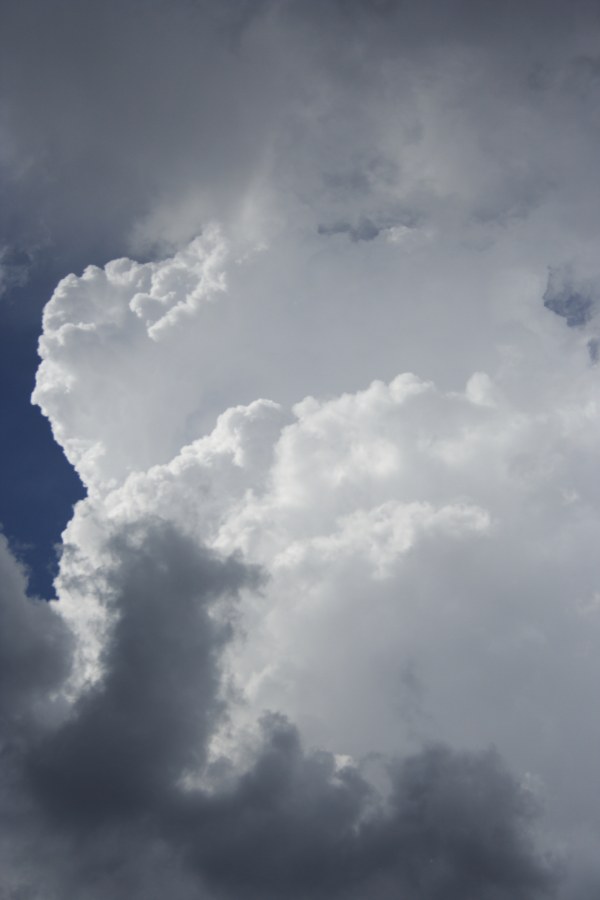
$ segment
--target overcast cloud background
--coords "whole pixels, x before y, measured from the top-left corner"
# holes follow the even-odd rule
[[[595,2],[426,2],[274,0],[85,2],[25,0],[2,5],[0,27],[0,269],[3,403],[0,682],[1,799],[0,896],[13,900],[148,898],[405,898],[409,900],[586,900],[600,892],[597,687],[600,676],[598,309],[600,22]]]

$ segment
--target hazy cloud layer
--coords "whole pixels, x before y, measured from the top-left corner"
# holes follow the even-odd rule
[[[511,222],[543,206],[549,219],[559,214],[582,234],[597,220],[597,187],[587,174],[593,164],[597,135],[597,7],[582,0],[499,4],[454,0],[444,3],[307,2],[300,0],[219,3],[152,0],[79,4],[73,0],[27,1],[3,9],[0,45],[2,64],[0,161],[4,171],[3,239],[20,251],[59,253],[67,265],[79,265],[136,246],[180,244],[216,217],[243,232],[271,234],[292,217],[312,228],[346,221],[358,236],[365,219],[383,225],[474,220],[480,225]]]

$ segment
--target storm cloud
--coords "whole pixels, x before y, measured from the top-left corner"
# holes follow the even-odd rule
[[[366,890],[373,896],[455,897],[547,897],[557,874],[535,849],[531,835],[536,801],[505,769],[495,753],[467,754],[434,745],[403,761],[386,764],[389,784],[385,802],[355,765],[338,763],[332,753],[304,751],[297,730],[280,715],[266,716],[242,766],[221,755],[207,763],[207,744],[226,706],[219,656],[232,631],[224,610],[215,617],[215,604],[247,587],[258,588],[258,574],[235,559],[219,559],[163,525],[151,523],[112,542],[113,566],[109,579],[116,618],[105,648],[99,681],[51,720],[38,709],[35,731],[19,738],[13,721],[3,717],[5,775],[9,775],[2,812],[6,837],[5,886],[17,896],[38,897],[59,897],[72,892],[83,897],[152,897],[167,889],[175,896],[354,897]],[[11,629],[31,692],[34,686],[47,703],[54,686],[39,646],[49,644],[48,606],[5,592],[2,612],[14,600],[22,620]],[[4,691],[23,711],[23,680],[3,678]],[[64,646],[55,645],[52,656],[63,662]],[[204,786],[184,780],[186,775],[204,778]],[[40,618],[33,627],[26,619],[39,610]]]
[[[360,900],[584,900],[598,892],[597,717],[600,627],[597,318],[600,199],[597,170],[600,21],[594,2],[388,2],[384,0],[237,0],[89,2],[25,0],[2,10],[0,110],[0,286],[3,308],[30,322],[43,311],[34,399],[85,490],[62,535],[52,603],[27,595],[27,573],[6,539],[0,543],[0,702],[2,753],[0,894],[19,899]],[[42,276],[53,281],[52,295],[34,290]]]

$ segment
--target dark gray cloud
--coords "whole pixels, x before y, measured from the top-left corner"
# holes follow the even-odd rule
[[[370,241],[375,239],[380,234],[381,228],[368,218],[364,217],[359,220],[356,225],[344,222],[340,222],[330,225],[319,225],[318,229],[318,233],[327,236],[339,234],[347,234],[352,241]]]
[[[282,109],[276,98],[281,89],[267,78],[268,61],[245,59],[239,51],[240,33],[259,12],[241,3],[188,3],[183,0],[168,4],[158,0],[78,4],[69,0],[58,0],[49,4],[28,0],[21,6],[3,7],[1,32],[3,133],[2,230],[7,244],[61,253],[65,265],[81,264],[124,250],[133,221],[192,181],[207,189],[206,215],[215,215],[210,182],[219,187],[219,202],[224,216],[255,170],[265,150],[273,110]],[[242,79],[247,85],[243,97],[237,90]]]
[[[187,769],[203,768],[205,747],[220,711],[219,692],[219,655],[232,627],[214,622],[210,615],[211,600],[235,592],[244,584],[256,584],[256,574],[232,559],[222,562],[165,526],[146,529],[112,545],[120,561],[112,577],[117,621],[101,661],[106,673],[100,683],[80,700],[68,722],[33,754],[32,773],[39,792],[56,814],[72,820],[109,818],[150,809]]]
[[[230,896],[273,897],[397,897],[454,900],[469,898],[529,898],[549,896],[554,882],[550,867],[537,856],[526,833],[531,817],[530,801],[493,754],[458,754],[443,746],[429,748],[390,768],[391,793],[385,808],[378,803],[365,779],[352,767],[335,772],[333,757],[326,753],[304,754],[296,730],[279,718],[266,721],[265,741],[257,762],[229,794],[217,795],[207,807],[201,801],[194,812],[192,798],[184,836],[192,860],[210,883]]]
[[[19,740],[34,728],[38,719],[45,719],[50,713],[51,704],[49,697],[53,689],[59,688],[69,670],[71,642],[69,634],[61,619],[56,616],[52,606],[42,601],[28,599],[26,593],[26,575],[10,551],[5,538],[0,533],[0,740],[7,746],[14,740]]]
[[[577,279],[571,267],[566,267],[551,269],[549,274],[547,287],[543,298],[545,307],[565,319],[568,326],[573,328],[585,326],[594,315],[596,300],[593,285],[584,283],[581,279]]]
[[[389,767],[390,793],[385,803],[355,766],[338,767],[331,753],[304,750],[296,729],[279,715],[265,717],[260,738],[242,774],[225,758],[206,767],[206,745],[226,710],[221,654],[231,633],[233,610],[228,601],[242,588],[257,589],[260,573],[234,558],[220,559],[163,524],[135,527],[112,543],[113,562],[107,583],[116,620],[105,649],[102,680],[79,699],[63,721],[38,715],[38,728],[11,746],[10,789],[4,791],[0,813],[7,828],[10,858],[17,861],[30,853],[28,870],[19,872],[14,861],[6,869],[13,896],[41,899],[69,896],[105,899],[170,896],[176,897],[321,898],[370,896],[384,900],[398,895],[423,900],[529,900],[550,895],[554,872],[536,851],[529,834],[534,812],[529,796],[505,770],[496,754],[460,754],[439,745]],[[37,606],[24,596],[18,566],[6,555],[6,586],[0,611],[13,639],[0,644],[4,709],[27,708],[23,700],[44,688],[49,696],[65,673],[69,656],[63,628],[47,606]],[[183,775],[207,770],[212,788],[184,787]],[[2,735],[11,734],[15,724],[5,718]]]

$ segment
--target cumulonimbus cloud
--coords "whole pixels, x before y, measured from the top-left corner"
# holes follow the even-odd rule
[[[115,63],[85,68],[86,95],[69,93],[90,26],[69,1],[71,39],[57,18],[32,49],[48,63],[46,101],[38,103],[39,79],[16,78],[17,58],[6,49],[7,160],[25,207],[36,196],[60,246],[117,245],[121,258],[63,279],[45,309],[35,398],[87,489],[63,535],[56,604],[27,599],[24,574],[4,543],[0,705],[4,754],[2,867],[7,896],[32,898],[351,898],[451,900],[592,896],[600,880],[594,854],[600,823],[591,785],[596,777],[599,594],[596,558],[600,503],[596,475],[599,428],[594,308],[598,271],[595,109],[597,66],[593,9],[580,1],[578,20],[565,27],[566,4],[531,4],[529,16],[493,4],[292,3],[152,4],[141,18],[137,2],[93,8],[98,52]],[[36,3],[13,9],[1,40],[10,41]],[[74,235],[84,197],[95,224]],[[103,143],[106,120],[120,141]]]
[[[164,457],[190,430],[193,396],[180,374],[194,365],[192,333],[203,333],[206,311],[229,303],[230,269],[242,285],[244,267],[270,266],[269,253],[221,256],[220,294],[209,304],[188,305],[185,292],[201,293],[203,275],[193,248],[146,271],[164,285],[177,270],[186,322],[173,321],[159,341],[134,307],[144,269],[123,261],[60,285],[48,309],[36,394],[90,489],[65,532],[58,591],[62,618],[76,638],[74,669],[65,685],[71,706],[66,719],[36,743],[27,770],[37,804],[64,829],[100,827],[110,836],[124,822],[143,846],[151,837],[131,821],[151,821],[159,868],[177,852],[182,883],[199,878],[204,890],[279,896],[353,895],[363,889],[383,898],[401,888],[411,896],[544,896],[555,883],[555,871],[534,849],[526,828],[541,797],[551,807],[544,840],[556,854],[565,820],[555,807],[566,797],[553,784],[565,762],[560,723],[593,682],[593,660],[580,652],[596,629],[594,568],[588,565],[596,520],[588,485],[597,433],[595,377],[583,339],[544,309],[541,291],[535,308],[514,308],[511,343],[497,351],[495,372],[473,372],[461,390],[443,389],[410,373],[373,382],[361,390],[292,405],[261,399],[222,412],[213,430]],[[87,378],[86,344],[102,357],[122,360],[94,391]],[[152,383],[156,347],[175,363],[159,369],[170,408],[141,391]],[[493,753],[479,753],[494,742],[537,788],[516,784]],[[371,753],[406,757],[384,776],[367,772]],[[578,755],[583,776],[568,785],[571,798],[581,790],[594,762],[584,751]],[[130,419],[149,441],[150,465],[137,456]],[[100,452],[78,454],[93,427]],[[127,393],[121,364],[139,366]],[[114,290],[105,286],[116,271],[128,273]],[[373,364],[378,347],[364,344]],[[294,334],[282,332],[294,354]],[[565,592],[577,567],[577,587]]]

